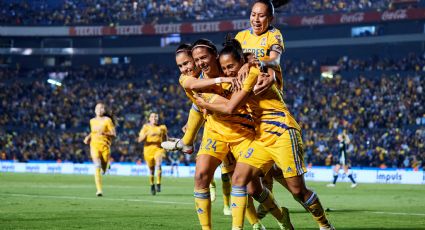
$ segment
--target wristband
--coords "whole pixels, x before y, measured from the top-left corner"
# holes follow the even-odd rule
[[[221,77],[217,77],[216,79],[215,77],[215,84],[219,84],[223,81],[221,81]]]

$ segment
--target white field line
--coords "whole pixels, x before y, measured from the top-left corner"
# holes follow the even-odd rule
[[[161,204],[170,204],[191,205],[195,205],[192,203],[184,202],[162,201],[149,200],[135,199],[126,199],[112,198],[100,197],[102,198],[96,197],[89,197],[67,196],[60,196],[42,195],[20,194],[9,194],[5,193],[7,194],[0,194],[1,195],[9,196],[22,197],[46,198],[59,199],[66,199],[73,200],[71,199],[80,200],[104,200],[115,201],[136,202],[156,203]],[[413,213],[393,212],[389,212],[367,211],[361,211],[361,212],[374,214],[385,215],[395,215],[416,216],[425,216],[425,213]],[[291,209],[297,207],[288,207],[291,208]],[[333,211],[337,211],[334,208]]]
[[[189,205],[194,205],[194,203],[183,202],[163,201],[150,200],[136,199],[120,199],[116,198],[96,197],[88,197],[68,196],[61,196],[41,195],[21,194],[12,194],[4,193],[0,195],[3,196],[26,197],[41,198],[61,199],[78,200],[99,200],[99,201],[103,200],[114,201],[135,202],[158,203],[156,204],[170,204]]]

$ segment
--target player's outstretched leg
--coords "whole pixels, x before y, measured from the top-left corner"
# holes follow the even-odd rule
[[[192,154],[194,150],[193,144],[198,132],[200,128],[203,124],[204,123],[204,119],[201,112],[197,111],[196,110],[192,108],[189,113],[186,131],[182,139],[178,139],[173,141],[166,141],[161,143],[161,147],[168,151],[172,151],[179,150],[187,154]]]
[[[326,216],[326,214],[317,194],[309,189],[305,186],[304,178],[301,176],[294,176],[296,177],[286,178],[290,191],[296,200],[301,203],[304,208],[312,214],[313,218],[318,224],[321,230],[334,229],[334,228],[329,221]]]

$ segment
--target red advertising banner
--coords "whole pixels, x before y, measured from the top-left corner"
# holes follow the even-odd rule
[[[114,27],[104,26],[79,26],[67,27],[63,26],[41,27],[34,26],[30,27],[14,26],[0,26],[0,36],[101,36],[116,35],[120,36],[139,35],[154,35],[180,33],[188,34],[189,33],[203,33],[233,31],[238,31],[251,27],[247,18],[242,20],[220,21],[205,22],[183,23],[148,25],[122,25]],[[425,8],[419,8],[417,9],[402,9],[390,11],[379,12],[375,11],[346,13],[324,14],[301,16],[291,16],[287,17],[281,16],[277,16],[276,24],[285,25],[292,27],[313,26],[338,25],[364,23],[371,23],[391,21],[412,20],[425,19]]]
[[[346,13],[323,15],[301,16],[296,16],[284,18],[279,18],[279,24],[286,24],[290,26],[306,26],[329,25],[345,24],[379,22],[388,21],[408,20],[421,19],[425,19],[425,9],[399,9],[399,10],[379,12],[364,12]]]

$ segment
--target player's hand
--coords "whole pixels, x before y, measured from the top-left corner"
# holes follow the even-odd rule
[[[197,94],[195,94],[193,95],[196,101],[195,104],[199,106],[200,107],[204,107],[205,103],[206,103],[204,99]]]
[[[261,73],[258,77],[258,79],[256,84],[254,87],[253,91],[255,95],[258,95],[263,93],[271,87],[275,82],[274,77],[271,76],[267,73]]]
[[[85,143],[83,144],[88,144],[86,145],[90,144],[90,138],[88,137],[86,137],[83,142]]]
[[[234,77],[222,77],[222,82],[226,82],[231,84],[231,91],[234,92],[240,91],[242,88],[242,83],[238,78]]]
[[[243,65],[238,72],[238,78],[242,83],[248,75],[249,73],[250,65],[251,64],[247,63]]]
[[[186,124],[182,127],[181,131],[182,129],[183,133],[186,133],[187,129],[187,124]]]

